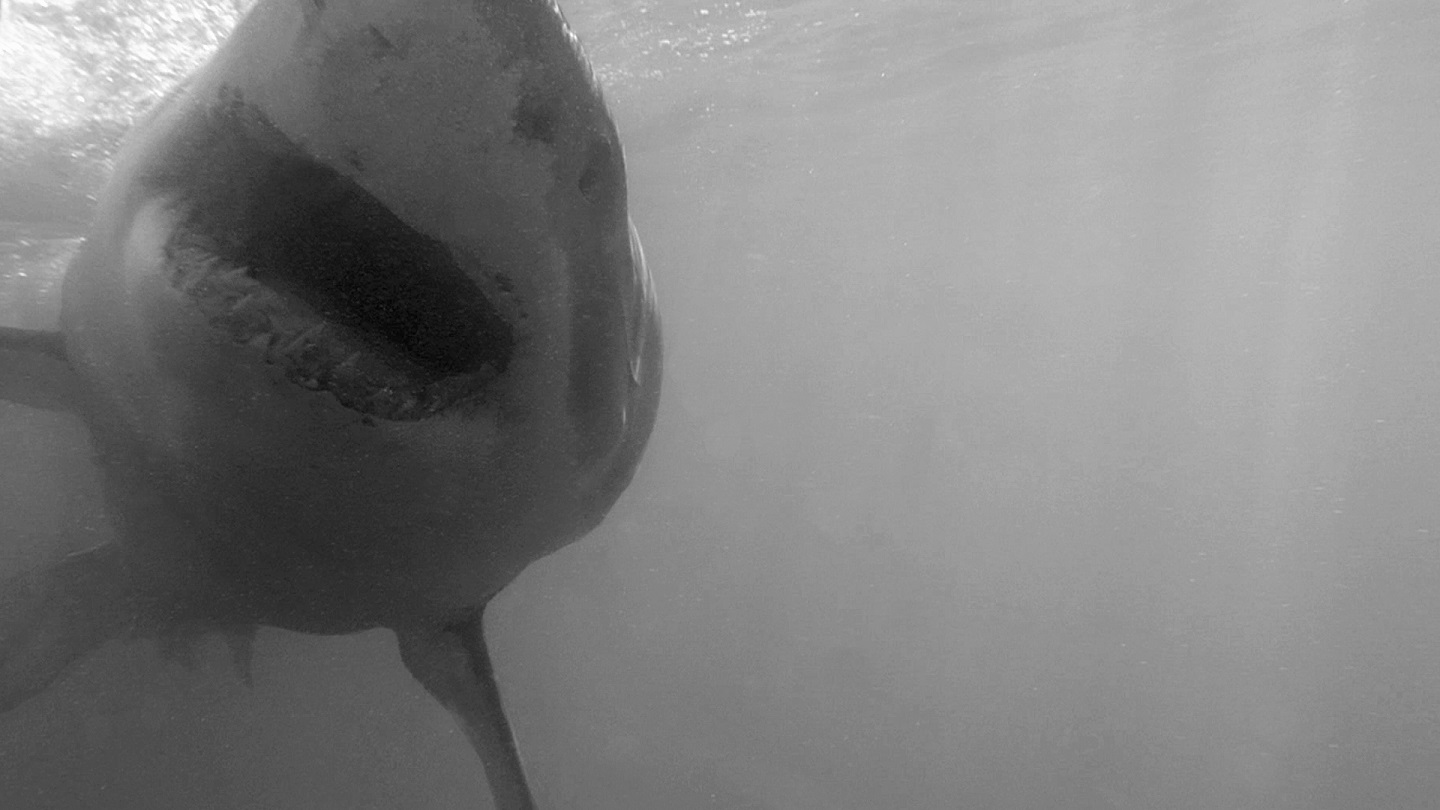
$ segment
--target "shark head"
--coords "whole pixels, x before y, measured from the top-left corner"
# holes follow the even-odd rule
[[[355,593],[375,593],[369,579],[383,571],[392,600],[464,604],[499,588],[530,561],[592,530],[629,483],[653,423],[659,391],[659,328],[652,285],[628,210],[623,150],[594,76],[557,8],[549,2],[279,0],[258,5],[207,65],[183,83],[137,128],[121,154],[91,242],[67,276],[62,317],[70,357],[88,381],[88,405],[102,458],[141,468],[188,523],[212,527],[202,557],[253,593],[283,590],[300,563]],[[331,611],[379,616],[356,608],[353,595]]]
[[[119,541],[68,559],[16,585],[0,601],[0,711],[40,691],[80,655],[116,634],[139,630],[180,642],[211,630],[244,642],[259,624],[329,634],[382,626],[395,630],[406,667],[458,717],[484,763],[498,806],[511,810],[534,807],[483,642],[481,614],[489,599],[530,563],[595,528],[631,480],[654,423],[659,400],[661,344],[654,290],[628,209],[624,154],[595,78],[557,7],[547,0],[260,0],[210,61],[181,83],[135,128],[120,152],[90,235],[65,276],[59,334],[0,330],[0,350],[44,359],[88,426]]]

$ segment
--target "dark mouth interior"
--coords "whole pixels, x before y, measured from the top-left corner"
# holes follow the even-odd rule
[[[370,194],[326,167],[307,161],[274,161],[244,199],[232,198],[246,210],[231,211],[223,224],[214,222],[214,209],[205,210],[198,230],[217,236],[216,255],[233,264],[252,268],[255,280],[297,297],[324,317],[392,347],[437,377],[475,372],[487,364],[503,371],[512,339],[508,327],[476,285],[466,277],[444,245],[409,228]]]
[[[186,216],[169,245],[173,281],[199,302],[215,324],[241,342],[267,342],[302,384],[334,392],[349,407],[388,418],[418,418],[444,408],[453,398],[506,369],[514,347],[513,330],[444,244],[413,229],[357,183],[305,154],[257,112],[233,94],[194,119],[152,174],[151,183],[175,188],[188,204]]]

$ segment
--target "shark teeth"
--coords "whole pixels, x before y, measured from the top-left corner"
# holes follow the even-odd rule
[[[249,268],[234,266],[214,255],[201,238],[178,231],[165,250],[172,287],[185,295],[217,332],[250,349],[259,361],[282,368],[288,381],[304,390],[329,393],[342,405],[365,416],[392,421],[414,421],[449,412],[472,413],[487,407],[498,372],[487,364],[478,371],[438,377],[410,361],[394,349],[331,320],[298,299],[261,282]]]

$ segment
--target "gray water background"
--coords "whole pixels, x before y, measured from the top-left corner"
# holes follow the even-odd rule
[[[570,1],[565,9],[597,64],[628,149],[632,208],[657,279],[667,334],[667,386],[659,429],[635,484],[599,532],[527,571],[490,611],[499,675],[543,807],[579,810],[954,810],[1368,810],[1440,807],[1440,9],[1433,2],[1181,2],[912,0]],[[325,639],[265,630],[259,638],[253,689],[239,684],[217,642],[188,671],[143,645],[111,645],[48,694],[0,720],[0,808],[462,808],[484,800],[484,781],[464,738],[403,670],[387,633]],[[0,406],[0,530],[12,568],[108,532],[80,429],[69,417]]]

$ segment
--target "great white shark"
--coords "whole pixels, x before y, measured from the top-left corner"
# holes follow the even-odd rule
[[[661,381],[661,338],[653,286],[628,209],[624,153],[597,81],[558,7],[549,0],[260,0],[208,62],[171,91],[131,132],[119,153],[92,228],[64,277],[58,330],[0,329],[0,392],[30,405],[73,410],[87,425],[117,539],[0,585],[0,712],[40,692],[78,659],[111,638],[133,633],[181,642],[199,632],[223,633],[242,659],[258,625],[331,635],[382,627],[394,630],[405,666],[457,719],[480,756],[498,808],[528,810],[534,805],[486,649],[482,620],[487,602],[531,563],[595,529],[631,480],[655,421]]]

